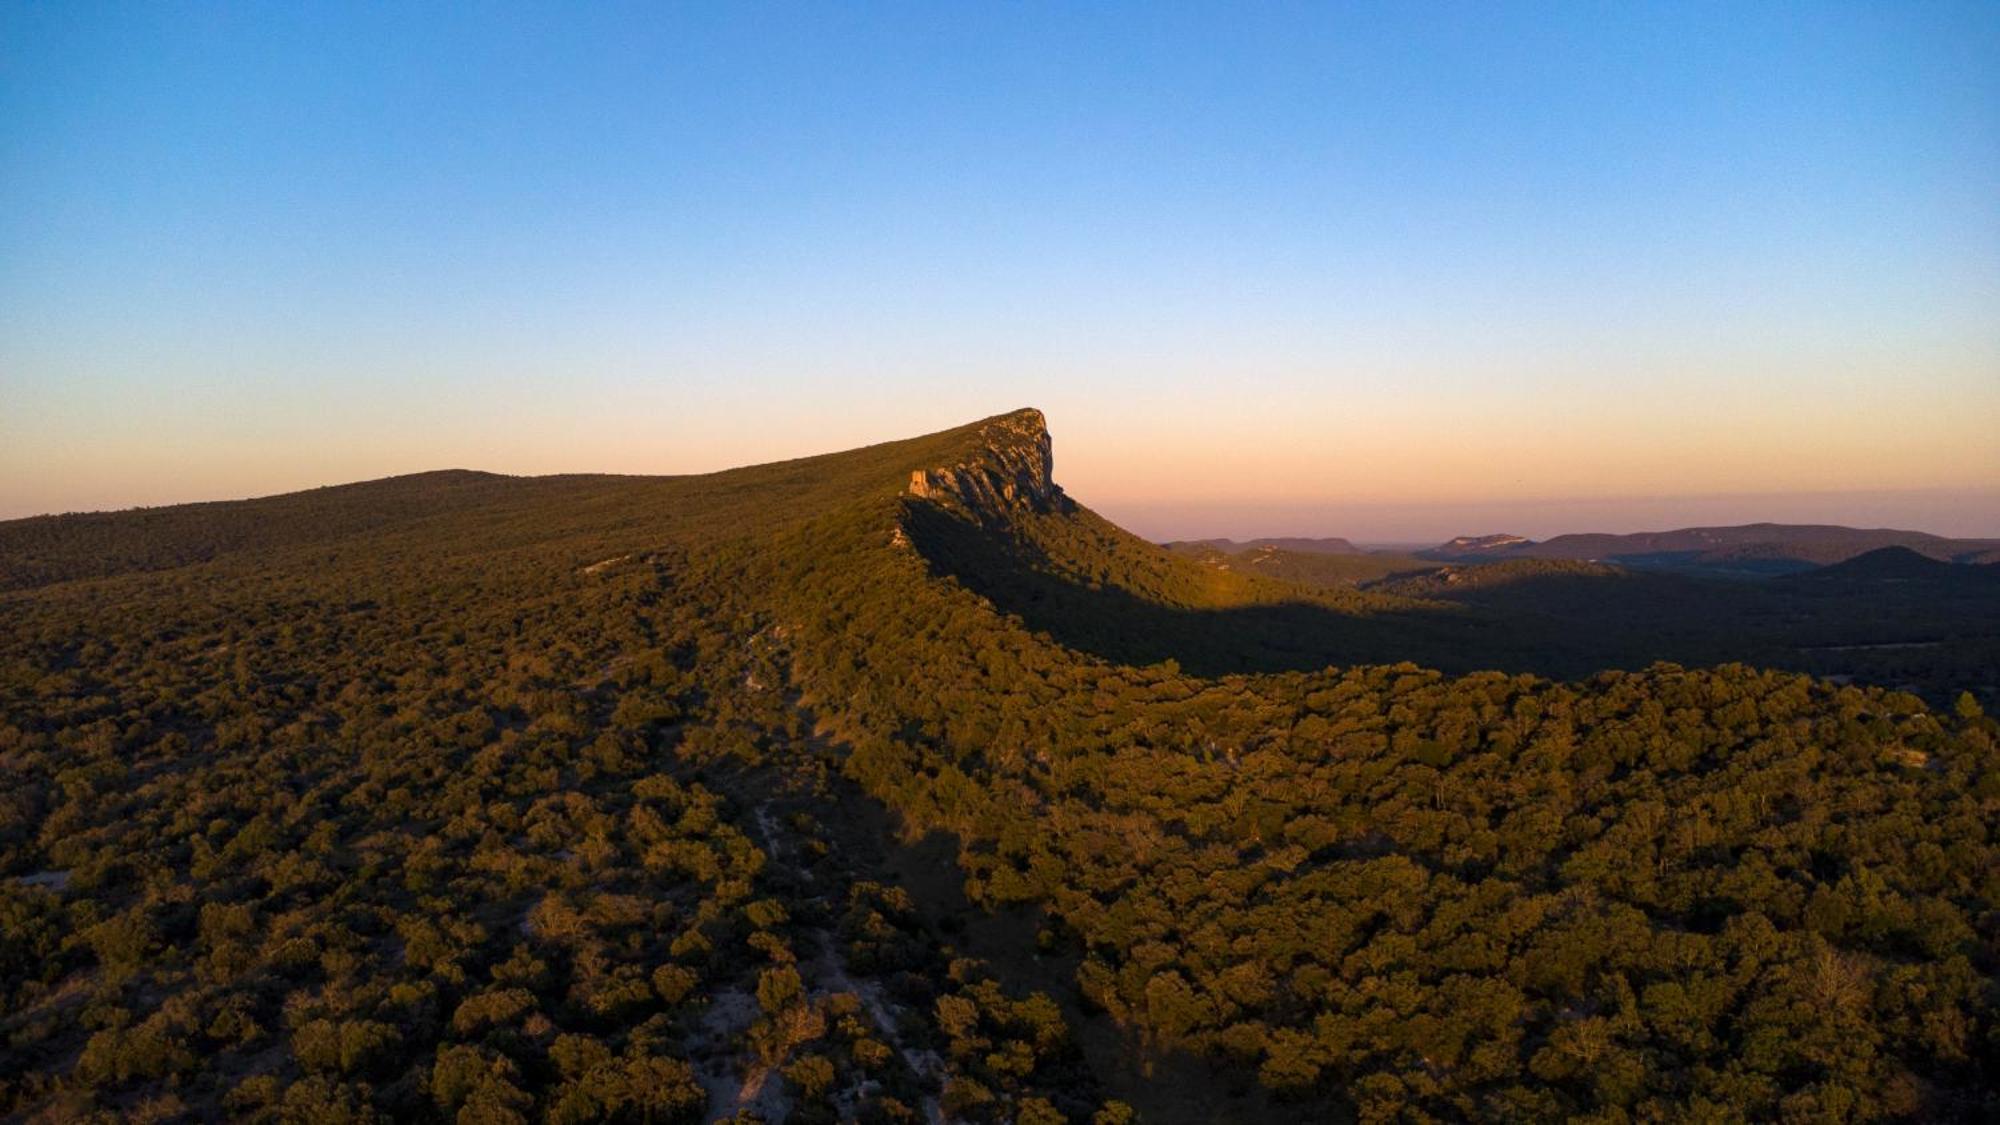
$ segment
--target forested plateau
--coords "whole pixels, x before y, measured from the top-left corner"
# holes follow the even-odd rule
[[[1984,1121],[2000,1119],[2000,725],[1985,714],[1975,636],[1907,692],[1901,665],[1849,682],[1737,662],[1704,633],[1701,663],[1636,662],[1645,638],[1605,650],[1427,587],[1303,583],[1157,549],[1075,503],[1057,484],[1043,416],[1024,410],[915,440],[697,477],[418,475],[249,501],[0,523],[0,1116],[19,1121],[1073,1121]],[[1983,586],[1951,604],[1991,608]]]

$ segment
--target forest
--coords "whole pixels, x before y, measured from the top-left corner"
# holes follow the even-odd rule
[[[1991,587],[1953,585],[1951,658],[1844,673],[1767,658],[1791,633],[1660,637],[1657,613],[1611,622],[1613,641],[1559,642],[1587,610],[1511,606],[1413,579],[1370,585],[1229,567],[1141,542],[1057,487],[1045,419],[1025,410],[905,442],[692,478],[427,474],[259,500],[0,523],[0,1116],[27,1121],[1021,1121],[1983,1121],[2000,1113],[2000,723],[1989,715]],[[1810,644],[1833,649],[1898,614],[1871,583],[1836,578],[1782,593],[1786,604],[1862,602],[1815,619]],[[1568,566],[1563,581],[1625,580]]]

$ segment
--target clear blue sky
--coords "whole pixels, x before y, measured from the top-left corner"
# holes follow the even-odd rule
[[[1839,518],[2000,535],[2000,4],[1057,5],[14,5],[0,7],[0,516],[245,495],[451,465],[510,471],[697,472],[924,432],[1026,404],[1050,413],[1061,480],[1081,499],[1152,534],[1315,532],[1377,538],[1650,526],[1723,518]]]

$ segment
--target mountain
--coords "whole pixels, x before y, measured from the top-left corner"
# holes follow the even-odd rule
[[[1497,558],[1536,558],[1610,562],[1625,566],[1755,576],[1787,573],[1835,563],[1884,547],[1901,547],[1932,559],[1949,562],[1988,562],[2000,548],[2000,540],[1947,538],[1914,531],[1764,523],[1738,526],[1689,528],[1672,531],[1625,534],[1568,534],[1537,542],[1514,536],[1461,537],[1417,554],[1440,561],[1468,561]]]
[[[1674,1118],[1991,1120],[2000,1109],[1993,921],[2000,906],[2000,729],[1973,693],[1940,698],[1725,661],[1537,675],[1601,656],[1595,632],[1638,637],[1603,591],[1679,601],[1651,644],[1685,644],[1674,622],[1728,614],[1757,636],[1866,650],[1880,675],[1991,676],[1980,595],[1954,593],[1945,617],[1910,583],[1796,588],[1770,622],[1717,592],[1761,586],[1515,559],[1472,598],[1305,585],[1166,552],[1099,517],[1059,486],[1045,419],[1023,410],[907,441],[700,476],[411,477],[255,500],[0,525],[0,891],[0,1116],[24,1120],[694,1120],[1051,1122]]]

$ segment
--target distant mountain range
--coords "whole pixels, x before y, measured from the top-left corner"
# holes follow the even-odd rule
[[[1167,549],[1188,553],[1196,553],[1206,549],[1232,554],[1254,549],[1272,549],[1305,554],[1362,554],[1363,550],[1345,538],[1318,538],[1276,537],[1240,541],[1224,538],[1178,541],[1163,544]]]
[[[2000,539],[1955,539],[1913,531],[1889,529],[1858,529],[1839,526],[1762,523],[1727,527],[1706,527],[1628,534],[1583,533],[1562,535],[1540,542],[1515,535],[1465,536],[1417,553],[1419,557],[1447,563],[1532,558],[1614,563],[1632,568],[1676,570],[1751,576],[1771,576],[1827,566],[1886,548],[1899,548],[1939,563],[1978,563],[2000,561]]]

